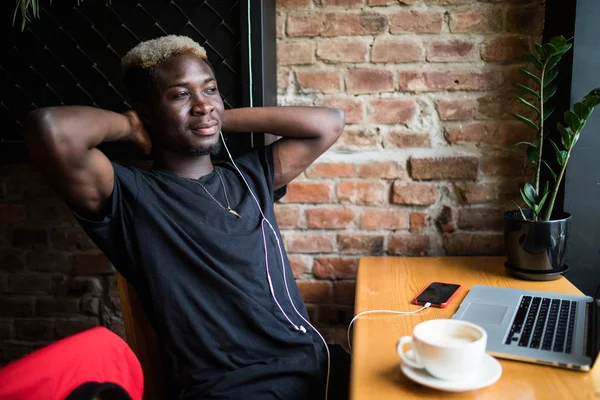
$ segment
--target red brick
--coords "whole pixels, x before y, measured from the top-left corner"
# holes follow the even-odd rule
[[[330,235],[310,233],[296,233],[289,236],[286,247],[289,252],[306,253],[324,253],[331,252],[335,249],[334,238]]]
[[[484,61],[491,62],[521,61],[526,60],[525,52],[530,51],[530,43],[528,39],[517,37],[497,37],[484,40],[481,45],[481,57]]]
[[[502,155],[490,154],[482,157],[481,168],[482,174],[486,176],[518,177],[523,176],[526,166],[526,160],[523,156],[515,154]]]
[[[486,203],[497,199],[496,185],[492,183],[473,183],[467,182],[465,183],[461,183],[456,185],[464,202],[472,204],[482,203]]]
[[[96,247],[85,232],[79,227],[74,228],[68,227],[70,228],[57,228],[52,231],[51,238],[53,245],[56,249],[72,251],[75,250],[88,250]]]
[[[315,12],[290,12],[287,17],[286,34],[291,37],[312,37],[320,35],[324,28],[325,24],[325,16],[323,13]]]
[[[53,320],[33,319],[27,320],[16,320],[15,323],[16,338],[22,340],[38,341],[55,339],[55,323]]]
[[[6,341],[0,349],[0,356],[2,356],[2,349],[4,354],[3,359],[9,362],[22,358],[34,350],[31,344],[26,344],[14,342],[10,342]]]
[[[314,208],[306,210],[308,228],[315,229],[337,229],[348,228],[353,224],[355,215],[353,210],[345,208],[344,209],[324,208]]]
[[[436,203],[438,196],[438,190],[435,185],[427,183],[409,183],[395,182],[393,186],[393,203],[405,205],[427,206]]]
[[[514,113],[518,113],[530,118],[535,118],[535,112],[518,101],[514,93],[504,94],[493,93],[480,96],[477,100],[477,110],[475,118],[478,119],[513,119],[512,114]]]
[[[364,210],[360,220],[360,225],[361,229],[370,230],[386,230],[407,229],[409,224],[408,213],[404,210],[392,208],[368,208]]]
[[[458,62],[473,61],[477,59],[477,53],[474,40],[470,39],[443,38],[445,39],[435,39],[431,41],[427,49],[427,61],[432,62]]]
[[[354,124],[362,122],[364,117],[364,103],[362,99],[353,97],[345,97],[334,96],[330,97],[325,97],[321,99],[320,105],[324,107],[338,108],[345,112],[345,124]]]
[[[528,33],[534,35],[541,35],[544,27],[544,7],[520,7],[518,8],[508,8],[506,16],[506,29],[508,32],[521,33]]]
[[[310,203],[323,203],[328,202],[332,199],[331,192],[331,185],[327,183],[317,182],[293,181],[287,185],[287,193],[285,197],[287,202]]]
[[[31,252],[28,256],[29,269],[33,271],[54,272],[59,272],[66,273],[70,271],[72,267],[72,263],[67,254],[42,252]]]
[[[341,136],[333,147],[335,149],[341,149],[345,150],[359,148],[377,148],[380,141],[380,133],[378,129],[357,127],[356,128],[346,127]]]
[[[337,198],[340,203],[365,204],[384,204],[387,197],[387,185],[380,181],[345,181],[337,184],[336,189]]]
[[[56,332],[58,338],[63,338],[74,335],[92,328],[98,326],[99,322],[97,317],[85,317],[81,316],[77,319],[57,320],[56,323]]]
[[[399,163],[392,161],[387,162],[376,162],[356,164],[357,175],[362,178],[370,178],[393,179],[405,177],[405,173],[402,167],[397,164]]]
[[[374,69],[353,69],[346,73],[345,81],[346,85],[346,90],[348,94],[360,94],[371,93],[388,92],[394,90],[394,84],[393,80],[394,76],[393,72],[388,70]]]
[[[314,276],[320,279],[343,279],[356,277],[358,266],[358,259],[354,258],[328,257],[319,257],[315,259],[313,267]]]
[[[74,269],[73,271],[75,275],[93,275],[114,273],[111,262],[102,254],[98,253],[96,254],[86,254],[78,255],[74,257]]]
[[[275,213],[278,226],[282,229],[289,229],[302,228],[304,224],[303,225],[302,210],[297,206],[285,205],[279,204],[275,204]]]
[[[367,254],[371,255],[375,254],[379,254],[383,252],[384,239],[383,235],[350,234],[349,234],[340,234],[338,237],[338,245],[340,253],[347,254]]]
[[[310,8],[312,4],[312,0],[276,0],[276,9],[285,8],[295,9]]]
[[[325,14],[325,28],[323,32],[323,36],[344,36],[367,35],[376,35],[384,32],[387,27],[387,21],[385,16],[379,13],[367,12],[362,12],[358,13],[352,12],[335,12]]]
[[[45,229],[33,228],[17,228],[12,231],[12,244],[15,248],[28,249],[33,249],[38,250],[47,248],[47,234]]]
[[[345,177],[350,177],[354,176],[354,168],[352,164],[344,163],[315,163],[310,166],[305,172],[308,178],[322,178]]]
[[[354,305],[355,299],[356,285],[356,281],[341,281],[333,283],[333,299],[335,303],[342,304]]]
[[[384,139],[384,147],[412,148],[415,147],[431,147],[430,139],[428,134],[424,134],[408,132],[401,130],[394,129],[390,131]]]
[[[0,317],[6,318],[15,317],[30,317],[34,315],[34,299],[29,297],[4,296],[0,296]]]
[[[0,272],[4,272],[13,273],[21,271],[25,268],[25,258],[22,253],[12,252],[4,252],[0,254]]]
[[[438,111],[441,120],[467,120],[473,118],[475,106],[475,102],[473,98],[465,97],[455,97],[451,98],[440,98],[435,100],[436,107]]]
[[[427,219],[427,215],[426,213],[418,212],[412,212],[410,215],[410,231],[411,233],[415,232],[419,232],[421,231],[426,227],[428,223]]]
[[[80,299],[74,298],[40,298],[37,302],[38,315],[43,316],[56,316],[75,315],[79,314],[79,305]]]
[[[98,298],[91,298],[87,297],[82,299],[81,309],[85,314],[94,315],[99,315],[100,306],[100,302]]]
[[[63,201],[52,199],[37,199],[29,202],[27,206],[28,210],[29,220],[36,223],[47,224],[53,224],[68,223],[73,224],[75,221],[72,213]]]
[[[504,253],[503,240],[503,233],[454,232],[456,233],[446,234],[444,236],[444,245],[447,255],[501,255]]]
[[[479,208],[466,208],[459,210],[458,227],[464,230],[475,230],[480,231],[485,230],[502,231],[504,225],[503,210],[499,209]]]
[[[318,313],[318,320],[319,324],[338,325],[343,325],[347,326],[351,321],[354,314],[354,310],[353,306],[345,305],[320,305]],[[345,296],[349,289],[342,292],[341,296]],[[346,283],[344,282],[335,282],[334,285],[334,294],[335,292],[335,285],[338,283]]]
[[[443,14],[440,12],[418,11],[413,10],[396,13],[390,15],[390,32],[393,34],[406,32],[427,33],[438,33],[442,30],[443,18]]]
[[[277,65],[297,65],[314,64],[314,43],[310,41],[295,41],[293,42],[278,42],[277,47]]]
[[[501,9],[484,9],[457,11],[450,13],[450,31],[453,33],[490,33],[502,31],[503,20],[503,14]]]
[[[325,7],[333,6],[333,7],[337,6],[342,7],[358,7],[364,5],[365,1],[366,0],[320,0],[320,4]]]
[[[458,124],[449,124],[445,125],[445,136],[450,144],[471,143],[479,145],[485,144],[489,145],[508,146],[512,145],[520,141],[532,141],[535,137],[535,131],[528,126],[517,121],[511,121],[509,122],[479,122],[467,124],[460,123]]]
[[[278,67],[277,70],[277,88],[279,93],[283,93],[287,92],[288,88],[290,85],[290,78],[291,74],[289,69],[285,68]]]
[[[310,257],[301,255],[288,255],[288,258],[293,275],[296,279],[309,272],[311,268],[312,260]]]
[[[385,98],[380,99],[374,99],[369,102],[367,121],[370,122],[382,124],[406,124],[417,116],[418,112],[418,106],[415,100],[409,99]]]
[[[454,218],[454,214],[453,209],[447,206],[443,206],[438,215],[435,222],[437,226],[441,231],[445,233],[450,232],[454,232],[456,229],[456,223]]]
[[[319,41],[317,45],[317,57],[326,62],[332,63],[345,62],[365,62],[367,59],[369,48],[369,40],[362,38],[332,38]]]
[[[45,275],[26,273],[20,274],[11,274],[9,277],[9,287],[12,292],[21,294],[36,293],[48,293],[50,288],[50,276]]]
[[[427,255],[429,246],[429,238],[427,235],[409,233],[405,234],[394,234],[390,236],[390,240],[388,253],[391,255],[399,255],[420,256]]]
[[[0,205],[0,223],[4,224],[22,222],[26,220],[27,216],[27,211],[26,206],[22,204],[17,204],[5,203]]]
[[[322,71],[309,71],[305,72],[296,72],[296,77],[302,91],[309,93],[311,92],[332,93],[339,92],[341,89],[341,80],[338,72]]]
[[[386,36],[380,36],[375,39],[372,47],[371,60],[372,62],[381,63],[403,63],[421,61],[423,58],[423,47],[421,41],[415,38],[411,38],[394,36],[384,37]]]
[[[411,158],[409,162],[410,176],[416,180],[439,180],[443,179],[454,180],[473,180],[477,179],[479,161],[479,157],[469,156],[456,156],[452,157],[418,158]]]
[[[321,303],[328,302],[331,298],[331,284],[328,282],[319,281],[317,282],[301,281],[297,283],[300,292],[305,302],[310,303]]]
[[[425,0],[426,5],[427,4],[434,5],[451,5],[468,4],[475,3],[479,0]]]
[[[502,89],[507,81],[502,71],[488,70],[489,71],[467,70],[407,70],[399,71],[398,82],[400,91],[418,92],[431,91],[477,90],[489,90]]]
[[[57,197],[55,192],[50,187],[46,178],[39,171],[35,171],[21,164],[15,167],[19,168],[6,174],[8,178],[5,184],[6,194],[8,198],[22,199],[53,198]]]

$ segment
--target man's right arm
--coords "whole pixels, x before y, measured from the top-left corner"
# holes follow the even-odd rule
[[[25,143],[34,162],[42,171],[51,185],[64,200],[81,210],[94,214],[101,213],[113,191],[114,181],[114,171],[110,161],[96,146],[104,142],[122,140],[134,140],[141,129],[141,123],[134,113],[121,114],[92,107],[78,106],[61,106],[34,110],[28,116],[25,127]]]

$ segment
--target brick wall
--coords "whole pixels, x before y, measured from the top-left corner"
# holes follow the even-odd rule
[[[288,195],[276,210],[294,272],[313,319],[331,341],[343,341],[346,324],[353,313],[354,282],[358,258],[363,255],[501,254],[502,209],[509,208],[525,172],[525,159],[508,147],[532,135],[508,116],[517,108],[509,81],[520,78],[516,70],[523,65],[522,53],[541,32],[544,11],[535,0],[393,0],[282,0],[277,2],[278,71],[279,102],[284,105],[319,105],[340,107],[346,111],[347,128],[337,145],[289,186]],[[48,187],[39,172],[27,165],[0,166],[0,365],[62,337],[96,325],[104,325],[123,335],[113,269],[80,229],[64,205]]]
[[[511,81],[522,81],[518,69],[525,66],[523,54],[542,33],[544,11],[541,0],[279,0],[277,15],[279,104],[286,105],[321,105],[345,109],[347,127],[337,144],[289,186],[288,195],[277,207],[277,215],[298,283],[315,321],[333,341],[345,340],[345,327],[353,315],[354,289],[359,256],[370,255],[453,255],[502,254],[502,238],[503,210],[514,207],[520,182],[530,171],[521,154],[509,146],[532,135],[528,128],[512,120],[510,113],[520,109],[514,97]]]

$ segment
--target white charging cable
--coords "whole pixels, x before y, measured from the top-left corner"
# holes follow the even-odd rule
[[[415,314],[420,312],[431,306],[431,302],[427,302],[420,308],[416,310],[412,311],[405,312],[392,310],[369,310],[358,313],[351,321],[348,327],[347,332],[347,340],[349,348],[351,349],[350,334],[351,328],[353,323],[360,317],[367,314],[376,313],[388,313],[402,315],[406,315]]]
[[[230,160],[244,182],[255,202],[262,217],[261,226],[265,255],[266,273],[271,294],[276,304],[284,316],[295,329],[304,333],[308,332],[303,325],[298,326],[292,322],[283,309],[277,299],[273,287],[269,269],[268,254],[264,225],[267,224],[274,236],[279,251],[285,288],[290,303],[296,314],[317,334],[324,344],[327,355],[327,372],[325,394],[325,400],[328,400],[329,380],[330,376],[331,358],[330,352],[326,341],[322,335],[297,309],[291,297],[287,281],[283,251],[278,237],[272,225],[264,214],[259,202],[256,196],[251,189],[249,184],[237,166],[227,146],[222,132],[220,132],[220,136]]]

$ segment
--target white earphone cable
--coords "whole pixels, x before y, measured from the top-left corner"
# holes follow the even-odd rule
[[[351,321],[348,327],[347,332],[347,340],[349,348],[351,349],[350,333],[352,325],[358,318],[364,315],[374,313],[389,313],[399,315],[406,315],[415,314],[420,312],[431,306],[431,302],[427,302],[420,308],[416,310],[412,311],[404,312],[392,310],[369,310],[358,313]]]

